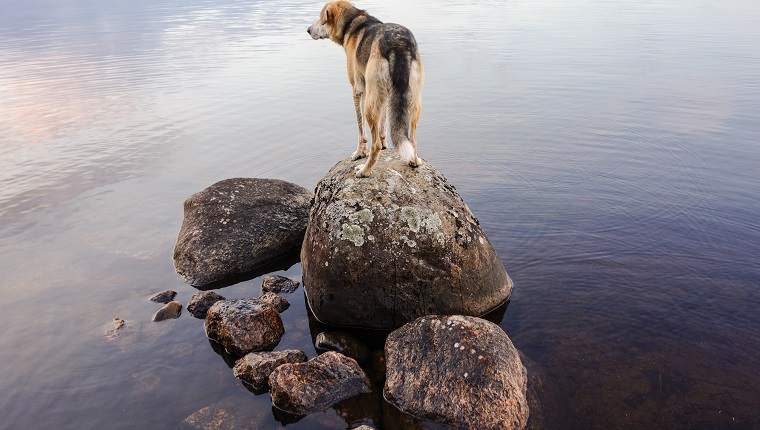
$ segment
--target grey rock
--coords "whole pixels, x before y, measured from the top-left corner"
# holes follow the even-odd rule
[[[496,253],[475,217],[453,187],[442,174],[425,161],[416,169],[404,167],[395,151],[384,151],[370,177],[357,179],[354,174],[355,162],[347,159],[336,164],[318,184],[301,253],[304,286],[309,304],[317,319],[327,324],[368,328],[393,329],[426,314],[445,314],[484,315],[507,301],[511,294],[512,283]]]
[[[498,429],[524,429],[529,416],[529,406],[526,398],[527,382],[526,370],[521,362],[519,354],[508,337],[499,326],[480,318],[465,316],[424,316],[391,333],[385,344],[387,376],[384,391],[384,397],[402,411],[417,417],[442,423],[457,428]]]
[[[253,352],[248,354],[238,361],[233,368],[234,376],[248,383],[257,391],[265,389],[268,385],[268,379],[270,374],[279,366],[287,363],[295,363],[307,361],[307,356],[303,351],[295,350],[286,350],[282,351],[260,352]]]
[[[203,319],[206,318],[207,312],[213,304],[221,300],[225,300],[226,298],[212,291],[202,291],[193,295],[187,305],[187,309],[194,317]]]
[[[371,389],[369,380],[356,361],[336,352],[329,351],[304,363],[284,364],[277,368],[270,374],[269,383],[273,404],[278,408],[290,413],[304,415],[325,410],[334,404],[362,393],[369,393]]]
[[[276,309],[280,313],[288,309],[290,304],[286,299],[279,295],[271,292],[267,292],[258,298],[257,300],[260,300],[268,304]]]
[[[208,311],[205,323],[205,330],[208,337],[222,345],[228,353],[236,355],[244,355],[250,352],[265,350],[276,346],[284,333],[284,327],[279,314],[273,307],[257,299],[229,299],[216,302]]]
[[[289,294],[295,291],[299,287],[300,283],[284,276],[276,275],[271,275],[262,277],[262,291],[266,292],[281,293]]]
[[[189,197],[184,204],[184,220],[174,250],[174,269],[194,286],[206,286],[251,273],[280,261],[297,255],[302,243],[312,193],[304,188],[288,182],[272,179],[234,178],[221,181]]]
[[[152,320],[153,322],[162,321],[168,319],[174,319],[179,317],[181,313],[182,306],[180,302],[176,301],[172,301],[166,304],[153,315]]]
[[[369,356],[369,350],[360,340],[348,333],[337,331],[321,332],[316,336],[315,345],[316,349],[324,351],[327,350],[336,351],[361,363],[365,362]]]
[[[153,295],[150,299],[151,301],[159,303],[167,303],[173,300],[176,294],[176,291],[170,290],[166,290]]]

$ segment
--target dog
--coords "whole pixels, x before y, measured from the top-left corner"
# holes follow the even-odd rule
[[[416,130],[421,113],[421,96],[424,79],[424,68],[416,40],[410,30],[398,24],[384,23],[348,1],[331,1],[323,7],[317,20],[306,30],[314,40],[329,38],[343,47],[346,53],[348,78],[352,88],[358,127],[358,148],[351,156],[352,161],[368,156],[368,160],[355,168],[357,177],[369,177],[382,149],[386,149],[387,118],[390,120],[390,135],[394,146],[398,148],[401,158],[412,167],[417,167],[421,162],[417,155]],[[369,155],[367,151],[367,140],[364,130],[365,119],[370,131],[372,140]]]

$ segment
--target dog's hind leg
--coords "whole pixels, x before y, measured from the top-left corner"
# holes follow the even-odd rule
[[[380,131],[380,138],[383,150],[387,149],[387,127],[388,129],[387,122],[387,107],[382,109],[382,113],[380,123],[381,130]]]
[[[356,167],[356,177],[368,177],[379,156],[383,143],[381,136],[381,129],[384,124],[380,122],[384,118],[390,91],[390,83],[388,77],[388,61],[381,58],[379,52],[375,51],[370,58],[366,71],[366,88],[364,104],[364,116],[370,129],[371,135],[371,147],[369,157],[366,163]]]
[[[422,161],[417,156],[417,145],[416,136],[417,124],[421,115],[422,95],[422,88],[424,80],[424,68],[421,60],[418,59],[412,62],[412,67],[410,79],[411,103],[411,120],[410,139],[412,143],[414,153],[413,155],[414,163],[410,162],[409,164],[416,168]]]
[[[358,129],[358,144],[357,149],[351,156],[351,160],[356,160],[367,156],[367,141],[363,125],[364,122],[362,114],[363,108],[363,93],[354,92],[354,96],[353,96],[356,113]]]

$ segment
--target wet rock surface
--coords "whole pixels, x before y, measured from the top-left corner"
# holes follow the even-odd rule
[[[176,294],[176,291],[170,290],[165,290],[154,295],[148,299],[154,302],[166,304],[173,300]]]
[[[393,329],[426,314],[448,314],[483,315],[505,302],[511,294],[512,283],[478,221],[453,187],[442,174],[425,161],[416,169],[404,167],[395,151],[383,151],[371,177],[358,179],[353,175],[356,162],[345,160],[336,164],[318,184],[301,253],[304,286],[311,309],[320,321],[333,325]]]
[[[165,320],[178,318],[180,316],[182,307],[181,303],[177,301],[172,301],[166,304],[153,315],[152,321],[156,322]]]
[[[174,250],[174,265],[177,272],[193,285],[201,287],[250,274],[256,276],[255,271],[270,266],[281,260],[290,260],[300,249],[306,224],[312,193],[304,188],[282,180],[250,178],[233,178],[218,182],[188,198],[184,204],[184,219]]]
[[[363,363],[368,359],[370,352],[368,348],[358,339],[352,335],[348,333],[340,331],[331,331],[329,332],[321,332],[316,337],[315,346],[318,351],[334,351],[342,354],[355,360],[359,363]]]
[[[230,299],[216,302],[208,311],[205,323],[205,330],[208,337],[222,345],[227,352],[237,355],[243,355],[253,351],[265,350],[276,346],[284,333],[284,326],[279,314],[275,308],[257,299]]]
[[[284,276],[276,275],[270,275],[262,277],[262,291],[267,292],[271,292],[279,294],[288,294],[294,292],[299,287],[300,283]]]
[[[303,351],[295,350],[285,350],[283,351],[259,352],[249,353],[241,359],[237,361],[233,369],[235,377],[242,380],[251,385],[255,391],[261,391],[268,387],[268,379],[270,374],[279,366],[287,363],[297,363],[307,361],[307,356]]]
[[[304,363],[286,364],[280,366],[270,374],[269,383],[273,404],[278,408],[290,413],[303,415],[324,410],[336,403],[362,393],[367,393],[371,391],[370,382],[365,373],[354,360],[336,352],[329,351]]]
[[[112,322],[112,323],[109,327],[105,332],[106,338],[111,339],[117,338],[126,324],[126,321],[119,317],[115,317]]]
[[[289,308],[290,304],[286,299],[279,295],[271,292],[267,292],[261,296],[257,299],[266,303],[273,307],[280,313],[281,313]]]
[[[459,428],[500,429],[524,429],[527,423],[529,412],[526,396],[527,382],[526,371],[513,344],[499,326],[480,318],[464,316],[425,316],[389,334],[385,348],[387,372],[384,395],[387,400],[401,410],[414,416]]]
[[[193,295],[187,305],[187,309],[194,317],[203,319],[206,318],[208,310],[217,302],[226,298],[212,291],[202,291]]]

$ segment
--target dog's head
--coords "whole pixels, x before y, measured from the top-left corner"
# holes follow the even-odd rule
[[[342,38],[343,24],[346,18],[353,11],[357,10],[353,3],[343,0],[328,2],[322,9],[318,19],[306,30],[314,40],[329,38],[339,44],[342,44]]]

